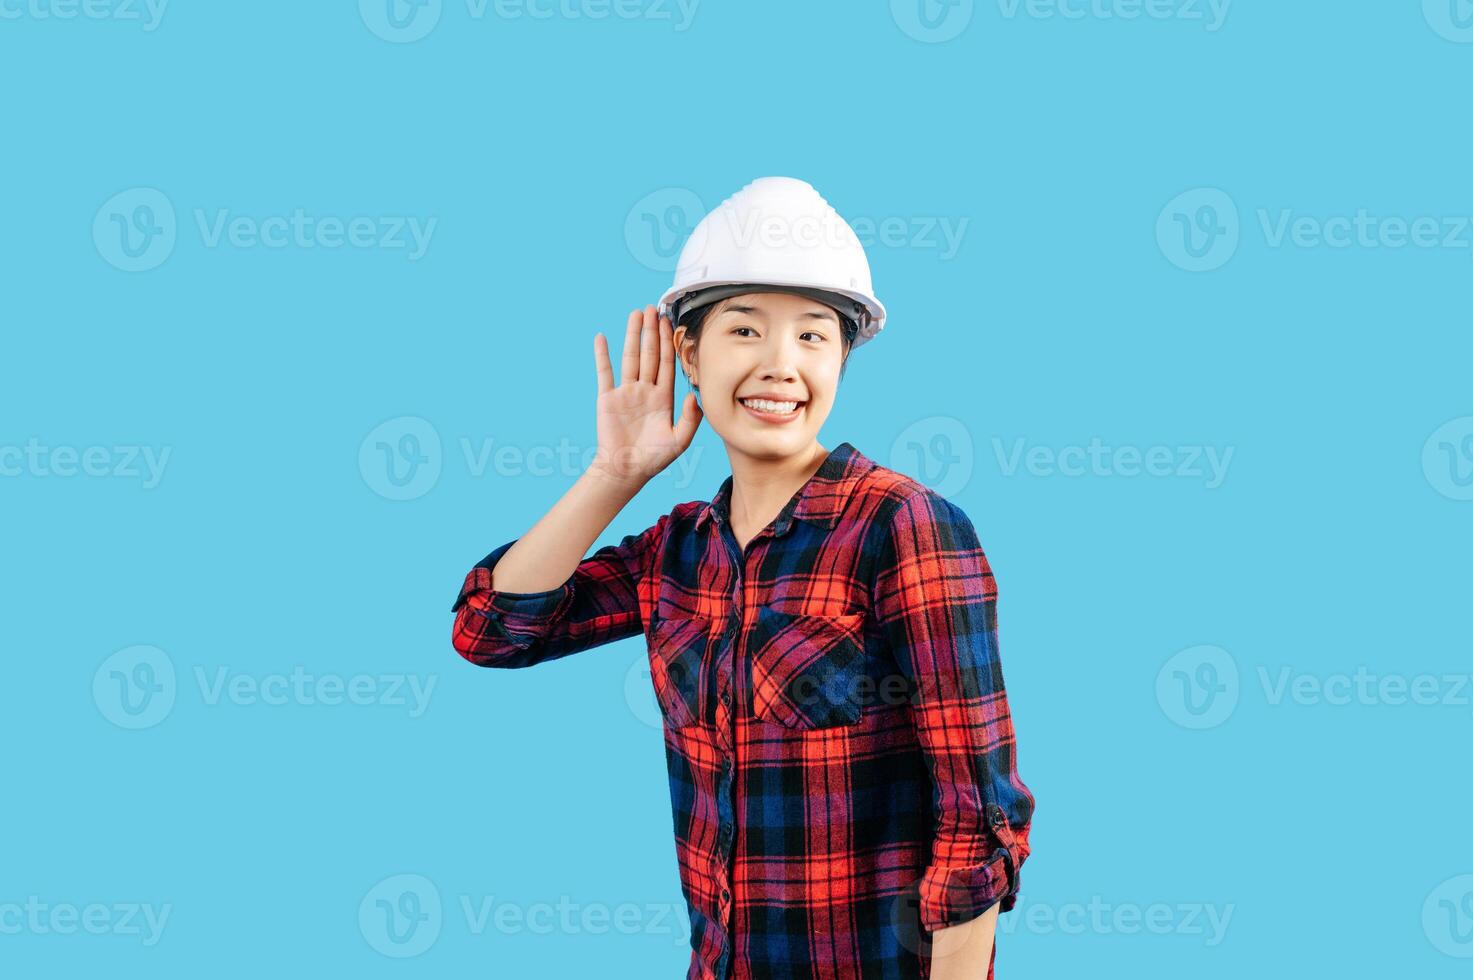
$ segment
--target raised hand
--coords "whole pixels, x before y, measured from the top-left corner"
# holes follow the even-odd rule
[[[622,355],[621,381],[616,387],[605,336],[598,332],[594,342],[598,384],[597,407],[597,454],[592,468],[602,475],[637,488],[665,468],[689,447],[703,415],[693,392],[686,395],[679,420],[672,425],[674,380],[677,371],[674,354],[673,329],[667,317],[658,316],[654,305],[630,312]]]

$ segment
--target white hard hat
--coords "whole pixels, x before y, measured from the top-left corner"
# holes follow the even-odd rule
[[[869,265],[862,245],[851,227],[809,183],[795,178],[774,176],[755,179],[704,216],[682,248],[671,287],[662,295],[658,310],[678,326],[680,314],[699,296],[733,295],[729,289],[711,290],[716,287],[769,285],[830,301],[859,326],[853,348],[875,336],[883,327],[885,308],[874,295]]]

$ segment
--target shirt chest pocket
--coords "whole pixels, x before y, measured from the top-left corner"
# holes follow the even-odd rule
[[[666,723],[670,728],[681,728],[698,723],[705,716],[703,703],[706,651],[709,639],[709,621],[698,618],[661,618],[654,626],[649,639],[651,676],[657,699]]]
[[[746,643],[751,667],[752,711],[757,718],[793,729],[819,729],[858,723],[862,714],[862,682],[866,676],[863,637],[864,613],[820,616],[784,613],[761,606]]]

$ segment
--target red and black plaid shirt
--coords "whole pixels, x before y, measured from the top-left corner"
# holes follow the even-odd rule
[[[1015,742],[999,659],[993,575],[970,521],[960,509],[926,486],[872,461],[846,442],[838,445],[775,519],[740,550],[729,525],[730,475],[711,502],[684,502],[643,532],[594,552],[561,588],[535,594],[494,591],[491,570],[514,541],[497,548],[468,573],[454,606],[453,647],[470,662],[486,667],[523,668],[641,633],[647,637],[653,686],[662,712],[679,873],[690,917],[693,954],[686,980],[928,978],[932,931],[972,919],[996,902],[1004,913],[1014,907],[1035,801],[1016,770]]]

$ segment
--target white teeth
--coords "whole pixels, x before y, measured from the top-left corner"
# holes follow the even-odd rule
[[[799,403],[795,401],[773,401],[762,399],[742,399],[743,404],[758,410],[775,414],[789,414],[795,411]]]

